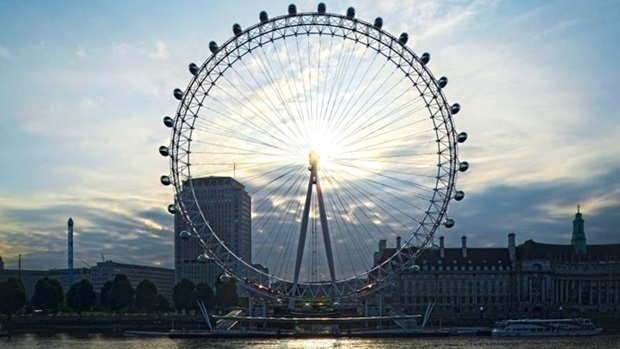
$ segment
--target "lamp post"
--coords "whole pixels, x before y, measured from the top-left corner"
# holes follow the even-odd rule
[[[480,320],[482,323],[483,319],[484,307],[482,306],[481,305],[479,309],[480,313]]]
[[[563,318],[563,306],[560,305],[559,307],[560,317],[561,318]]]

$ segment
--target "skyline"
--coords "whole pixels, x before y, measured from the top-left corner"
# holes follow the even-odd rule
[[[247,3],[243,6],[215,4],[189,15],[187,9],[205,4],[186,0],[181,6],[162,2],[103,3],[29,2],[6,1],[0,4],[0,20],[7,29],[0,32],[0,113],[6,118],[0,129],[0,152],[7,165],[0,190],[0,253],[7,268],[17,264],[17,255],[22,253],[23,269],[66,268],[66,221],[71,216],[75,221],[75,267],[81,267],[78,257],[94,265],[101,253],[117,262],[172,267],[174,218],[165,211],[172,198],[172,190],[159,184],[159,176],[168,172],[168,162],[157,153],[157,146],[169,143],[168,130],[160,123],[164,115],[174,114],[177,104],[171,90],[185,87],[189,79],[187,63],[200,63],[209,56],[208,41],[223,42],[231,36],[233,22],[246,27],[258,22],[258,13],[264,9],[272,16],[284,14],[289,2]],[[446,246],[459,246],[461,236],[467,234],[471,247],[506,246],[508,233],[516,232],[518,244],[531,238],[538,242],[569,244],[576,206],[581,204],[589,244],[620,242],[619,220],[620,166],[618,159],[620,128],[613,106],[619,73],[615,66],[619,47],[613,39],[619,34],[620,5],[602,1],[591,7],[580,1],[543,3],[497,1],[388,3],[378,7],[362,1],[326,1],[328,12],[343,13],[353,5],[359,18],[370,22],[377,16],[383,17],[385,29],[395,35],[406,30],[411,38],[408,45],[418,54],[427,51],[432,54],[431,70],[438,76],[446,75],[450,80],[446,95],[450,103],[458,102],[463,108],[456,118],[457,130],[468,132],[470,139],[460,150],[460,159],[470,162],[470,170],[459,177],[457,187],[467,193],[464,201],[451,203],[450,213],[457,223],[451,230],[441,229],[435,234],[446,236]],[[299,11],[314,11],[318,2],[295,2]]]

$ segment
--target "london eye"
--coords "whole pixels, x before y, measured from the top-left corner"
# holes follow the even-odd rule
[[[451,227],[456,223],[447,215],[450,201],[464,199],[464,192],[456,188],[456,174],[467,170],[469,165],[458,158],[458,145],[466,141],[468,134],[455,130],[454,117],[460,110],[459,103],[449,104],[446,96],[448,78],[434,76],[429,67],[431,54],[417,54],[408,45],[409,38],[406,32],[395,36],[384,30],[382,17],[370,22],[358,19],[352,7],[343,14],[329,13],[321,2],[315,12],[298,12],[295,5],[290,5],[286,14],[271,18],[264,11],[259,14],[259,22],[245,29],[234,23],[231,38],[221,44],[211,41],[205,62],[189,65],[190,80],[187,87],[175,89],[173,95],[179,102],[176,115],[164,117],[164,124],[172,130],[170,144],[159,147],[160,153],[170,159],[171,173],[161,177],[161,182],[175,188],[175,203],[169,206],[169,212],[180,212],[192,229],[184,233],[198,240],[205,252],[196,258],[215,261],[229,275],[264,296],[282,300],[323,297],[335,301],[354,299],[379,288],[396,274],[416,267],[415,260],[432,243],[433,235],[442,226]],[[224,234],[211,227],[209,213],[201,207],[193,179],[211,177],[232,177],[244,186],[251,199],[252,258],[247,261],[234,252]],[[380,260],[373,258],[379,240],[400,241],[394,254]]]

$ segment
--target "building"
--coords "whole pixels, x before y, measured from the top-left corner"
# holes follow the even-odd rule
[[[433,314],[444,319],[455,317],[460,318],[505,317],[517,315],[552,316],[577,315],[584,313],[617,313],[620,302],[620,244],[587,245],[582,214],[578,211],[573,222],[573,235],[570,245],[545,244],[529,240],[517,246],[514,232],[508,235],[507,248],[468,248],[467,238],[463,235],[460,248],[446,248],[441,236],[439,248],[426,250],[417,261],[420,270],[406,271],[396,278],[391,292],[384,299],[392,308],[407,313],[423,313],[430,304],[434,304]],[[383,239],[379,244],[379,250],[375,255],[375,263],[379,263],[393,255],[397,249],[387,247]]]
[[[106,281],[113,281],[116,275],[122,274],[126,275],[134,290],[140,282],[146,279],[152,281],[162,295],[169,300],[172,301],[174,282],[174,270],[166,268],[117,263],[112,261],[100,262],[91,268],[91,282],[95,291],[100,292],[103,286]]]
[[[249,264],[251,264],[252,251],[251,238],[251,199],[242,184],[230,177],[206,177],[192,179],[195,196],[198,204],[213,230],[230,250]],[[212,286],[217,278],[223,272],[212,260],[205,263],[199,263],[197,257],[204,252],[202,248],[196,239],[184,239],[180,236],[182,231],[191,229],[178,211],[175,215],[175,282],[177,283],[184,278],[196,283],[204,282]],[[183,190],[189,190],[189,183],[185,182]]]
[[[172,269],[119,263],[108,261],[97,263],[97,265],[90,268],[74,268],[73,272],[74,284],[86,279],[92,283],[95,292],[100,292],[103,285],[106,281],[113,281],[117,274],[125,274],[134,288],[144,279],[148,279],[154,283],[160,293],[171,302],[174,283],[174,270]],[[68,292],[67,283],[69,274],[67,269],[33,270],[5,269],[0,269],[0,282],[5,281],[9,278],[16,278],[21,280],[25,288],[27,298],[30,299],[34,294],[37,281],[42,278],[49,277],[58,280],[63,287],[64,292]]]
[[[431,249],[423,252],[418,261],[419,270],[412,270],[404,272],[396,278],[392,294],[387,301],[394,309],[410,314],[423,313],[430,303],[434,303],[434,313],[448,313],[456,315],[478,313],[481,306],[491,307],[499,311],[504,311],[508,309],[511,303],[510,290],[512,271],[509,249],[503,248],[467,248],[467,239],[464,235],[461,240],[462,244],[460,248],[445,248],[444,243],[444,237],[439,237],[440,244],[438,249]],[[395,249],[386,248],[383,240],[379,246],[384,248],[380,260],[394,253]]]
[[[27,298],[30,299],[34,294],[37,281],[42,278],[49,277],[58,280],[63,287],[64,292],[68,291],[67,285],[68,275],[68,269],[35,270],[1,269],[0,270],[0,282],[6,281],[9,278],[16,278],[21,280],[25,288]],[[74,268],[74,282],[79,282],[84,279],[85,279],[90,281],[90,274],[91,270],[88,268]]]

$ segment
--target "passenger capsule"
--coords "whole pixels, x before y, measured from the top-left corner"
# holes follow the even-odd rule
[[[337,310],[340,309],[341,305],[339,302],[334,302],[333,305],[333,309]]]
[[[415,264],[411,266],[410,269],[410,270],[414,272],[418,272],[420,269],[419,265]]]
[[[175,214],[176,212],[176,208],[174,204],[169,204],[171,205],[168,205],[167,209],[170,214]]]
[[[456,191],[454,197],[454,198],[456,201],[460,201],[464,199],[465,195],[466,194],[462,191]]]
[[[166,127],[171,128],[174,126],[174,118],[173,120],[170,116],[166,116],[163,118],[163,122]]]
[[[160,177],[160,181],[163,185],[167,186],[171,184],[171,180],[169,176],[165,175],[163,175]]]
[[[191,236],[191,234],[186,230],[182,230],[179,235],[181,239],[186,240],[188,240]]]
[[[450,107],[450,111],[452,115],[456,115],[460,110],[461,109],[460,104],[456,103]]]
[[[203,254],[198,255],[197,260],[198,262],[203,264],[207,263],[210,259],[206,254],[202,253]]]
[[[209,49],[214,55],[218,50],[219,48],[216,42],[215,41],[211,41],[209,44]]]
[[[430,59],[431,58],[430,53],[426,52],[425,53],[424,52],[420,58],[420,62],[424,65],[427,65],[429,63]]]
[[[163,145],[159,147],[159,152],[162,156],[166,157],[169,156],[169,148]]]
[[[326,12],[326,7],[325,3],[322,2],[318,4],[317,12],[322,15],[324,15]]]
[[[444,88],[447,85],[448,81],[447,77],[443,76],[445,77],[441,77],[438,81],[438,85],[440,88]]]
[[[450,228],[454,226],[455,224],[454,220],[450,218],[446,219],[443,223],[443,224],[446,228]]]
[[[408,39],[408,34],[406,32],[402,32],[398,40],[402,45],[405,45],[407,43]]]
[[[460,143],[464,143],[467,139],[468,138],[468,134],[466,132],[462,132],[457,135],[457,142]]]
[[[236,23],[234,23],[232,28],[235,36],[239,36],[242,32],[242,29],[240,25]]]
[[[231,279],[229,275],[227,274],[222,274],[219,278],[219,280],[223,283],[228,283],[230,280]]]
[[[355,11],[354,7],[350,7],[347,9],[346,16],[347,18],[351,19],[355,18]]]
[[[189,68],[190,73],[194,76],[196,76],[198,74],[199,68],[195,63],[190,63],[188,68]]]
[[[173,90],[173,93],[174,97],[178,100],[182,100],[183,96],[183,91],[181,89],[177,88]]]
[[[383,19],[381,17],[377,17],[374,22],[373,27],[377,29],[381,29],[383,24]]]
[[[459,169],[457,169],[461,172],[464,172],[468,170],[469,166],[468,162],[466,161],[459,163]]]
[[[268,15],[266,11],[261,11],[259,14],[259,18],[261,23],[264,23],[268,21]]]
[[[288,7],[288,14],[292,16],[297,14],[297,12],[296,5],[294,4],[290,4]]]

